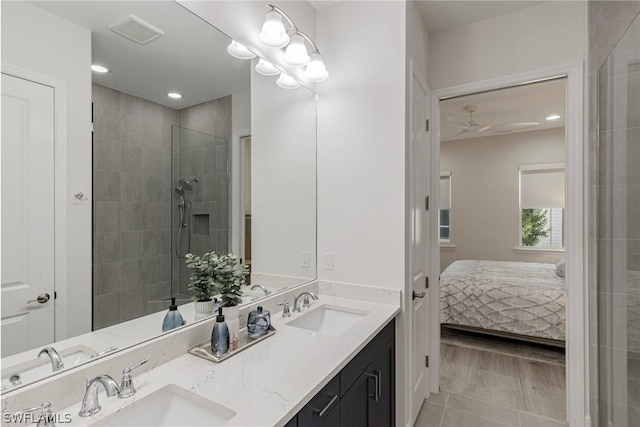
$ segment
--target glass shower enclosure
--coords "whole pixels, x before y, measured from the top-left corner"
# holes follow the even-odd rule
[[[598,72],[598,202],[597,206],[598,274],[597,304],[598,308],[598,419],[597,425],[604,426],[626,427],[637,426],[640,421],[640,18],[636,18]]]

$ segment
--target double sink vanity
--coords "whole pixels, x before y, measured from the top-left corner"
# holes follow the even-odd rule
[[[395,415],[395,317],[400,309],[400,292],[366,286],[312,282],[304,286],[263,300],[259,304],[272,311],[272,325],[277,330],[273,336],[219,363],[214,363],[189,354],[188,349],[209,340],[214,318],[206,319],[149,341],[9,393],[2,395],[3,426],[8,416],[24,408],[38,406],[47,400],[58,420],[70,420],[70,426],[314,426],[393,425]],[[108,375],[119,384],[122,370],[133,365],[140,365],[128,374],[133,376],[133,396],[119,398],[113,389],[108,397],[101,385],[97,385],[99,402],[92,402],[92,416],[79,416],[85,394],[85,380]],[[311,301],[311,307],[285,317],[278,305],[304,291],[314,292],[319,298]],[[246,322],[246,313],[253,308],[250,304],[240,310],[240,318]]]

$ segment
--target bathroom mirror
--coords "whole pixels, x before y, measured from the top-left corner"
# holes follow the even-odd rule
[[[64,361],[63,371],[160,335],[169,297],[175,297],[188,325],[197,320],[191,300],[185,254],[201,255],[206,252],[233,253],[251,268],[249,284],[243,288],[242,304],[253,302],[316,278],[316,95],[305,87],[289,90],[276,87],[275,78],[262,76],[253,69],[258,60],[239,60],[226,53],[230,38],[173,1],[38,1],[2,3],[3,47],[22,41],[4,36],[5,21],[26,19],[57,20],[56,25],[81,27],[91,31],[91,63],[109,68],[105,74],[92,72],[91,97],[85,103],[92,106],[93,128],[92,157],[81,161],[93,163],[92,227],[75,231],[93,236],[91,323],[80,328],[90,332],[62,340],[41,340],[31,346],[6,327],[8,316],[3,303],[2,340],[2,386],[5,393],[54,374],[54,366],[46,351],[38,357],[41,349],[52,345]],[[37,301],[17,310],[34,312],[47,305]],[[180,93],[181,98],[168,97],[169,92]],[[3,276],[3,301],[7,281]],[[3,167],[6,153],[3,134]],[[3,53],[3,74],[7,59]]]

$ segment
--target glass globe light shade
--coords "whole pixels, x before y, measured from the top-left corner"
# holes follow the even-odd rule
[[[230,44],[228,45],[227,50],[230,55],[238,59],[251,59],[257,56],[238,41],[232,40]]]
[[[299,87],[300,83],[287,74],[283,72],[277,80],[276,83],[279,87],[286,89],[295,89]]]
[[[259,74],[266,76],[274,76],[279,74],[280,72],[273,64],[261,58],[260,58],[258,63],[256,64],[255,69]]]
[[[302,37],[298,35],[292,36],[289,44],[285,50],[285,53],[283,57],[283,61],[287,64],[294,67],[300,67],[306,65],[310,61],[310,57],[308,53]]]
[[[272,11],[266,14],[266,19],[261,31],[258,36],[258,40],[265,46],[275,48],[280,48],[286,46],[289,42],[290,38],[287,34],[280,14],[274,11]]]
[[[306,79],[312,82],[321,82],[327,80],[329,76],[322,58],[319,53],[312,53],[310,62],[307,65],[303,74]]]

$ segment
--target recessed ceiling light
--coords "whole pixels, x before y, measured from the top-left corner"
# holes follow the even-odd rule
[[[561,117],[558,115],[549,115],[546,119],[547,121],[551,121],[559,119]]]
[[[169,92],[171,93],[167,93],[167,96],[174,99],[180,99],[184,96],[182,94],[173,92]]]
[[[107,68],[101,65],[96,64],[92,64],[91,67],[92,71],[99,73],[108,73],[110,70]]]

